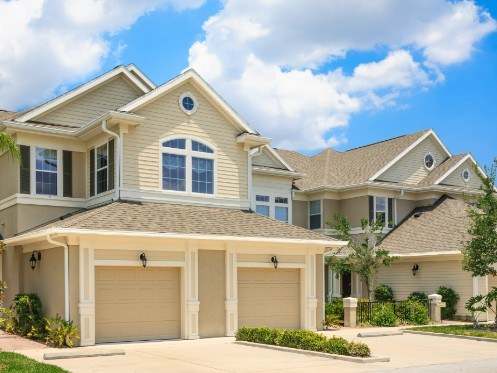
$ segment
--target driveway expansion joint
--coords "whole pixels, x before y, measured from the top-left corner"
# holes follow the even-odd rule
[[[103,349],[91,349],[82,348],[73,350],[66,351],[48,352],[44,353],[43,358],[45,360],[69,359],[78,358],[83,358],[104,356],[125,355],[125,351],[121,349],[115,349],[111,350]]]

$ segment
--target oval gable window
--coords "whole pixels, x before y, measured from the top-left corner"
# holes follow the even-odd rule
[[[427,170],[430,170],[434,168],[435,162],[434,158],[431,153],[427,153],[424,158],[424,165]]]
[[[462,177],[464,181],[465,182],[469,182],[469,181],[471,177],[471,175],[468,169],[464,169],[462,172]]]
[[[194,95],[190,92],[186,92],[181,95],[179,99],[179,103],[181,110],[187,114],[187,115],[191,115],[195,113],[197,109],[198,105],[198,103]]]

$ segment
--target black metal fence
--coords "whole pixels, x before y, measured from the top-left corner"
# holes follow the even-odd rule
[[[427,317],[430,317],[430,301],[416,301],[416,302],[404,300],[405,301],[378,302],[380,301],[359,301],[357,308],[357,324],[373,324],[375,316],[383,312],[393,312],[397,320],[403,324],[410,322],[412,313],[419,308],[419,304],[426,308]]]

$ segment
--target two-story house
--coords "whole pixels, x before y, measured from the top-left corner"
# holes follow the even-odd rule
[[[320,329],[322,325],[324,302],[324,252],[346,244],[316,232],[290,224],[295,207],[292,181],[302,176],[268,145],[270,139],[260,135],[245,121],[192,69],[157,88],[135,65],[118,67],[91,81],[48,102],[23,112],[0,112],[0,129],[13,136],[22,154],[22,165],[16,163],[6,154],[0,155],[0,232],[9,247],[2,257],[2,278],[7,281],[4,303],[7,307],[16,293],[38,293],[47,316],[58,314],[75,321],[80,330],[82,346],[101,342],[178,338],[190,339],[215,336],[232,336],[240,325],[264,325],[286,328]]]

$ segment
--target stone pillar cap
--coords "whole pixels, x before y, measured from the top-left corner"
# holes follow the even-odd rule
[[[347,298],[343,298],[343,303],[344,307],[357,307],[358,300],[357,298],[349,297]]]
[[[442,296],[438,294],[430,294],[432,295],[428,295],[428,299],[433,302],[441,302],[442,300]]]

